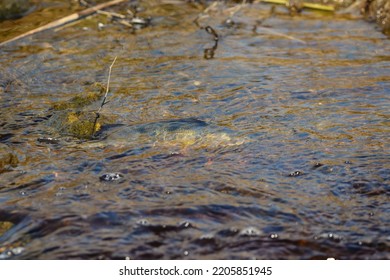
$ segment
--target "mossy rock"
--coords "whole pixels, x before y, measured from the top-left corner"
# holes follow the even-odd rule
[[[99,115],[93,111],[80,111],[67,110],[63,111],[57,112],[49,119],[49,125],[53,127],[59,134],[64,135],[70,136],[81,139],[89,139],[93,138],[96,133],[101,129],[103,123],[106,118]]]
[[[56,110],[77,109],[80,109],[84,107],[88,106],[102,99],[103,95],[102,93],[90,92],[86,92],[88,93],[79,94],[69,100],[55,104],[53,107]]]
[[[53,110],[52,115],[47,124],[54,129],[54,132],[59,134],[62,136],[71,136],[80,139],[91,139],[95,137],[96,133],[100,131],[102,125],[108,122],[108,118],[101,114],[97,113],[106,90],[105,86],[99,83],[95,83],[88,85],[84,93],[78,94],[69,100],[57,103],[53,105]]]
[[[86,88],[85,91],[76,95],[70,99],[65,101],[59,102],[53,105],[53,109],[56,110],[79,109],[84,109],[88,106],[92,104],[96,103],[96,109],[100,105],[98,101],[102,100],[103,97],[106,90],[106,88],[103,84],[99,83],[93,83],[91,84],[86,84]]]

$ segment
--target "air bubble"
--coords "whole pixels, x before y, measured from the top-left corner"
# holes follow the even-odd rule
[[[261,233],[257,228],[253,227],[250,227],[246,228],[242,230],[241,229],[240,235],[247,236],[259,236]]]
[[[149,225],[149,222],[145,219],[141,219],[143,220],[139,220],[137,223],[137,224],[142,225]]]
[[[191,227],[191,225],[188,221],[184,221],[180,223],[180,227],[185,228]]]
[[[199,238],[202,240],[210,240],[214,238],[213,234],[206,234],[204,235],[203,235]]]
[[[318,162],[314,164],[313,168],[318,168],[322,166],[323,166],[323,164],[319,162]]]
[[[295,177],[303,175],[303,172],[299,171],[295,171],[291,173],[290,172],[289,177]]]
[[[279,237],[278,234],[274,233],[272,235],[271,233],[269,237],[272,239],[277,239]]]
[[[117,181],[121,179],[122,177],[123,179],[123,175],[119,173],[106,173],[108,174],[104,174],[98,178],[102,181]]]

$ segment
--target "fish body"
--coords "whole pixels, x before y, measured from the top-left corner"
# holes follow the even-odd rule
[[[113,146],[155,146],[176,147],[182,149],[192,148],[196,149],[207,148],[214,148],[237,145],[243,144],[246,140],[241,137],[235,136],[235,132],[229,129],[205,122],[196,118],[189,118],[162,120],[145,123],[122,124],[107,122],[107,118],[102,117],[96,118],[97,114],[93,112],[85,113],[67,111],[51,116],[48,123],[57,134],[66,138],[68,142],[87,148]]]

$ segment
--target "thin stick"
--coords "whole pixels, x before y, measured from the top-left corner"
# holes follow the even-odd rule
[[[107,85],[105,94],[100,107],[97,112],[99,114],[104,105],[107,103],[106,100],[109,90],[110,80],[112,68],[116,61],[117,57],[118,56],[116,56],[113,61],[110,67],[109,66],[109,71]]]
[[[110,12],[99,10],[97,12],[98,14],[102,14],[108,17],[115,18],[125,19],[127,17],[123,15],[118,13]]]
[[[96,115],[92,129],[91,135],[91,139],[93,139],[95,136],[95,130],[97,123],[97,122],[100,117],[100,112],[104,105],[107,103],[106,100],[109,90],[110,79],[111,75],[112,68],[115,62],[116,62],[117,56],[116,56],[113,61],[109,68],[108,80],[107,81],[106,91],[100,107],[96,113],[95,113]]]
[[[0,43],[0,46],[2,46],[9,43],[34,34],[40,32],[60,26],[69,23],[73,21],[79,20],[85,17],[95,13],[100,10],[115,5],[116,5],[128,0],[114,0],[112,1],[103,3],[90,8],[88,8],[78,13],[75,13],[60,19],[54,21],[50,23],[45,25],[29,31],[13,38],[11,39]]]

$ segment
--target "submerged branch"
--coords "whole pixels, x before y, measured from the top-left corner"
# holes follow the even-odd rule
[[[219,36],[215,30],[210,26],[206,26],[205,29],[206,32],[214,36],[214,45],[210,48],[208,48],[204,49],[204,58],[206,59],[210,59],[214,58],[215,52],[218,46]]]

